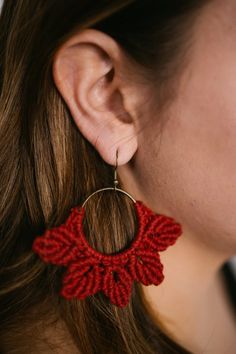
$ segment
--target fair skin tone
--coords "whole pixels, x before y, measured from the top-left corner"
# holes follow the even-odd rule
[[[220,275],[219,270],[223,263],[236,253],[236,221],[235,217],[236,199],[236,163],[236,108],[235,103],[236,81],[236,21],[236,4],[234,0],[214,0],[206,5],[194,27],[194,43],[191,49],[189,64],[183,72],[178,88],[178,93],[161,118],[154,108],[155,92],[153,87],[138,79],[138,68],[128,60],[121,48],[112,38],[96,30],[88,29],[74,35],[58,51],[54,59],[53,72],[55,83],[69,108],[73,118],[82,133],[94,146],[107,163],[115,165],[115,149],[119,149],[118,174],[124,188],[137,199],[141,200],[158,213],[174,217],[183,226],[183,234],[176,244],[160,254],[164,269],[165,278],[162,285],[142,287],[146,304],[155,321],[163,323],[165,329],[175,340],[194,353],[219,354],[234,354],[236,346],[236,326]],[[166,121],[160,138],[160,118]]]

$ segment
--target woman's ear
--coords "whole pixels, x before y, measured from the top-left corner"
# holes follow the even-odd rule
[[[137,130],[134,106],[136,92],[133,85],[131,91],[131,83],[125,74],[127,67],[127,58],[117,43],[109,36],[104,33],[94,29],[86,29],[77,33],[61,46],[56,53],[53,60],[53,78],[58,89],[67,105],[76,124],[83,135],[97,150],[101,156],[108,164],[115,165],[116,154],[116,150],[119,149],[118,165],[126,164],[132,157],[137,149]]]

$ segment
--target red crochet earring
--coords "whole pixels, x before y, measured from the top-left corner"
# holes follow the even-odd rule
[[[173,245],[182,233],[181,225],[171,217],[155,213],[140,201],[135,199],[128,193],[121,189],[117,188],[118,183],[117,176],[117,169],[118,149],[116,152],[116,164],[114,174],[114,187],[109,187],[100,189],[91,194],[84,202],[81,206],[71,208],[69,216],[62,225],[46,230],[44,234],[35,238],[32,247],[33,251],[38,254],[44,262],[67,267],[66,273],[64,274],[62,287],[60,291],[60,295],[67,299],[77,298],[81,300],[98,292],[103,292],[109,299],[111,303],[119,307],[125,307],[129,302],[132,290],[133,281],[139,282],[145,285],[158,285],[164,280],[163,270],[163,266],[160,260],[159,251],[164,251],[168,246]],[[98,252],[90,246],[85,236],[82,225],[85,212],[84,205],[94,194],[107,190],[113,190],[124,194],[131,198],[134,203],[138,220],[138,231],[129,248],[123,251],[111,255]]]

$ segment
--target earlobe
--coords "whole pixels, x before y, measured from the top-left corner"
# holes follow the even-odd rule
[[[79,129],[86,139],[96,148],[103,159],[109,164],[113,165],[115,160],[116,150],[119,149],[119,165],[125,164],[131,159],[137,148],[137,138],[135,130],[135,120],[124,105],[125,83],[118,79],[119,57],[120,57],[119,48],[112,38],[99,31],[89,29],[75,35],[64,44],[58,51],[54,57],[52,70],[55,83],[70,111],[71,115]]]

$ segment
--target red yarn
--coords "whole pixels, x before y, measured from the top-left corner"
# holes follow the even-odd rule
[[[83,231],[82,224],[85,211],[84,207],[73,207],[66,221],[62,225],[47,230],[43,235],[36,237],[33,243],[32,248],[40,257],[45,262],[67,267],[63,280],[63,285],[59,294],[68,299],[75,298],[82,299],[101,291],[109,298],[111,303],[122,308],[127,305],[131,295],[133,280],[140,282],[145,285],[158,285],[164,280],[163,268],[158,251],[164,251],[168,246],[173,245],[182,233],[181,225],[175,222],[173,218],[155,213],[141,202],[137,199],[135,206],[139,224],[138,232],[128,249],[118,253],[110,255],[101,253],[92,248],[87,241]]]

